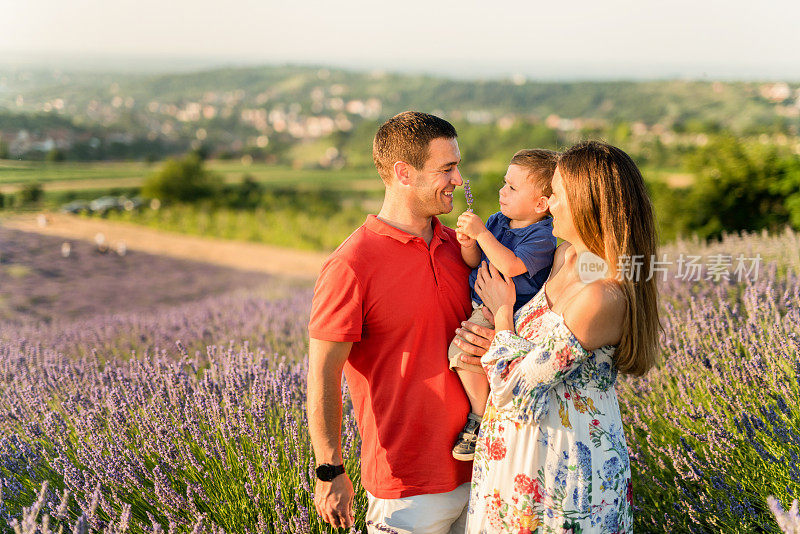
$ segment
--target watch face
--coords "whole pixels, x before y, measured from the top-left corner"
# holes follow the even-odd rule
[[[331,481],[334,477],[334,466],[327,464],[322,464],[316,468],[316,474],[319,479],[323,481]]]

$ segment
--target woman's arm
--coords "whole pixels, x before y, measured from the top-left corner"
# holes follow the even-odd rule
[[[582,347],[590,351],[606,345],[616,345],[620,341],[622,334],[622,327],[627,307],[627,303],[621,290],[615,281],[606,279],[587,284],[568,304],[563,311],[563,319]]]
[[[514,334],[513,330],[499,330],[481,361],[487,371],[493,402],[498,409],[514,411],[524,419],[535,413],[537,418],[546,411],[547,393],[555,384],[565,379],[592,355],[592,350],[619,342],[626,306],[624,297],[614,281],[604,280],[592,283],[583,288],[567,307],[561,320],[554,327],[535,343]]]

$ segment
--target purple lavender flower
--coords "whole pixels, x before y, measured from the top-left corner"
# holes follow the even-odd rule
[[[473,204],[473,196],[471,191],[470,180],[466,178],[464,180],[464,191],[465,197],[467,204],[467,211],[472,212],[473,210],[472,206]]]
[[[299,284],[287,291],[275,284],[258,293],[231,293],[151,311],[98,316],[92,319],[58,320],[50,324],[0,322],[0,521],[21,523],[38,496],[31,491],[49,479],[53,492],[46,494],[38,515],[49,513],[54,524],[83,531],[102,525],[153,532],[158,521],[179,532],[264,531],[264,524],[279,532],[295,529],[324,530],[310,503],[314,468],[305,412],[306,334],[311,288]],[[616,383],[634,477],[633,498],[638,530],[692,532],[767,528],[773,521],[765,505],[766,495],[797,495],[800,476],[800,433],[796,431],[800,343],[800,268],[795,251],[800,248],[798,235],[790,232],[780,236],[727,236],[721,243],[677,242],[670,250],[705,254],[740,251],[751,257],[756,249],[769,261],[756,281],[665,280],[660,286],[663,362],[643,379],[620,376]],[[342,441],[347,469],[358,488],[358,459],[361,444],[349,395],[345,386]],[[364,529],[365,494],[359,491],[355,504],[358,527]],[[611,462],[600,469],[608,477],[619,467]]]

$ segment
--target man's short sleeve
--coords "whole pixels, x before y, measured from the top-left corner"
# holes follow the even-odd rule
[[[323,266],[315,287],[309,326],[309,336],[313,338],[327,341],[348,342],[355,342],[361,339],[363,315],[363,291],[354,271],[343,258],[335,257],[328,260]]]
[[[556,240],[549,228],[543,228],[534,230],[522,240],[516,244],[513,251],[516,256],[522,260],[527,269],[527,275],[531,277],[541,270],[550,267],[553,262],[553,258],[556,247]]]

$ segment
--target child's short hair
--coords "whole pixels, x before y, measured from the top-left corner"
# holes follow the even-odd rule
[[[524,168],[528,171],[528,180],[540,189],[543,195],[549,197],[552,193],[552,180],[558,161],[559,153],[551,150],[541,149],[523,149],[514,154],[509,164],[517,165]]]

